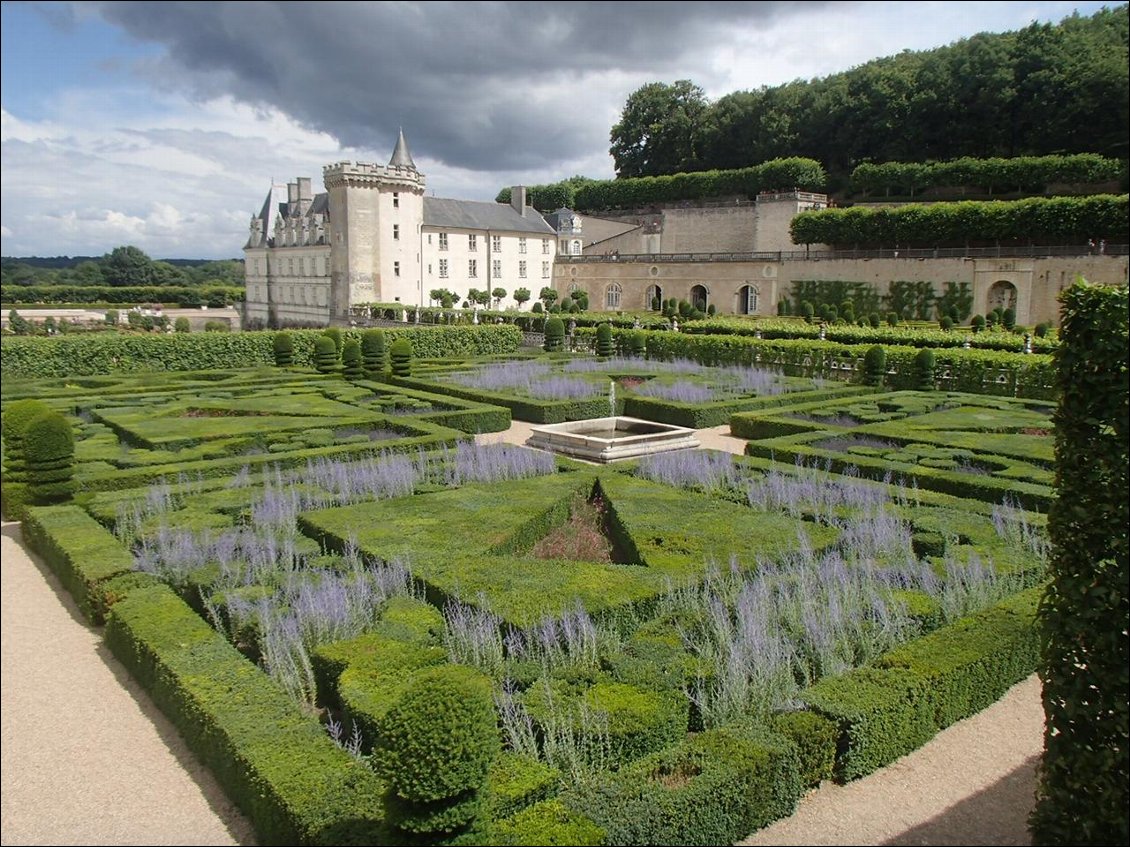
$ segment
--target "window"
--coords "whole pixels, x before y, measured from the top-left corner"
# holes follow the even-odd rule
[[[400,236],[400,229],[399,225],[394,224],[392,230],[393,228],[393,240],[399,240]]]
[[[400,277],[400,262],[395,260],[394,265],[394,277]]]
[[[620,309],[622,289],[620,285],[616,283],[612,283],[606,288],[605,305],[607,309]]]
[[[524,261],[519,261],[519,270],[518,272],[519,278],[524,279],[527,277],[527,263]]]
[[[433,267],[431,263],[429,263],[428,266],[428,274],[430,277],[433,273]]]
[[[438,234],[438,250],[444,251],[448,249],[448,236],[446,232],[442,232]]]
[[[542,279],[550,279],[550,262],[542,262]]]
[[[492,251],[496,253],[500,253],[502,246],[502,241],[501,236],[492,236]]]
[[[473,279],[477,277],[477,260],[473,259],[468,260],[468,277]]]
[[[561,239],[559,247],[561,253],[566,254],[568,253],[568,243],[567,239]]]
[[[474,252],[472,251],[477,251],[477,235],[473,234],[468,234],[468,250]]]
[[[432,234],[428,232],[427,237],[427,244],[430,245],[432,244]]]
[[[502,271],[501,260],[493,260],[492,269],[492,274],[495,279],[500,279],[502,275]]]
[[[550,241],[547,239],[542,239],[542,254],[550,254]]]
[[[448,278],[448,259],[439,259],[439,278]]]
[[[399,208],[399,195],[396,191],[392,195],[392,202],[393,208]]]
[[[518,242],[519,246],[519,254],[527,254],[527,238],[521,237]]]

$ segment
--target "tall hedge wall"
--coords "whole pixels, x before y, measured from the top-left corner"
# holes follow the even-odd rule
[[[1075,285],[1061,293],[1062,312],[1061,345],[1055,356],[1061,399],[1055,416],[1057,500],[1049,514],[1051,582],[1038,613],[1044,639],[1041,666],[1046,728],[1037,807],[1031,821],[1036,844],[1126,844],[1130,838],[1130,659],[1126,621],[1130,618],[1128,555],[1128,490],[1130,391],[1128,387],[1128,289]]]
[[[1043,244],[1084,243],[1090,238],[1125,242],[1130,224],[1127,195],[1094,195],[1085,197],[1028,198],[1016,201],[968,201],[927,205],[915,204],[893,207],[852,207],[803,212],[795,217],[790,225],[792,240],[798,244],[818,243],[841,246],[864,245],[932,245],[1019,239]]]
[[[119,372],[230,369],[274,364],[273,331],[258,332],[142,335],[97,334],[50,337],[5,337],[0,345],[0,365],[6,378],[30,378],[84,376]],[[389,342],[408,336],[419,358],[438,358],[515,352],[521,341],[521,330],[511,325],[409,328],[386,330]],[[323,335],[320,330],[292,330],[294,365],[311,367],[315,340]],[[360,331],[349,330],[344,333],[346,338],[360,340]]]
[[[1081,153],[1072,155],[1033,156],[1006,158],[978,158],[966,157],[944,162],[903,162],[861,163],[851,173],[851,186],[854,191],[910,193],[931,187],[951,187],[974,186],[990,192],[1001,192],[1033,190],[1043,191],[1052,184],[1091,184],[1118,180],[1122,169],[1122,162],[1092,153]]]
[[[170,303],[191,307],[203,305],[219,307],[243,301],[245,293],[243,287],[221,286],[113,286],[59,285],[36,285],[32,286],[4,285],[0,287],[0,299],[6,304],[45,303],[58,304],[103,303],[123,304]]]

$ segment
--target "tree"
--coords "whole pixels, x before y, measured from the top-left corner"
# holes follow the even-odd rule
[[[552,288],[547,286],[542,288],[539,294],[539,300],[543,303],[546,310],[548,311],[558,298],[558,293]]]
[[[115,286],[146,286],[158,284],[157,272],[150,257],[138,248],[131,246],[120,246],[102,259],[102,271],[107,285]]]
[[[26,335],[31,333],[31,324],[14,309],[9,311],[9,329],[14,333],[18,335]]]
[[[495,310],[499,309],[501,304],[501,300],[507,296],[507,290],[502,287],[495,287],[491,293],[495,301]]]
[[[699,169],[701,165],[698,150],[701,126],[709,105],[702,89],[689,80],[680,80],[671,85],[656,82],[644,85],[629,96],[619,122],[612,127],[610,153],[614,159],[617,176],[621,178],[667,174]]]
[[[523,287],[515,290],[513,294],[513,298],[520,310],[522,305],[531,299],[531,293],[529,289]]]
[[[476,303],[485,307],[489,305],[491,297],[491,292],[485,289],[477,291],[475,301]]]

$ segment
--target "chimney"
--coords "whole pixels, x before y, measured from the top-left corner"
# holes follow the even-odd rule
[[[296,214],[298,201],[298,187],[297,183],[288,183],[287,186],[288,198],[287,215],[290,216]]]
[[[524,215],[527,204],[526,199],[526,188],[523,186],[513,186],[511,189],[511,206],[520,214]]]
[[[307,212],[312,204],[313,197],[312,192],[312,183],[311,178],[300,178],[297,179],[297,190],[298,212],[303,215]]]

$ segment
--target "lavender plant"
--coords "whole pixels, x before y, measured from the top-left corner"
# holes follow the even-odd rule
[[[453,450],[446,448],[439,453],[433,467],[429,472],[432,478],[449,486],[457,486],[473,482],[492,482],[546,475],[556,472],[556,461],[551,454],[505,443],[491,444],[481,444],[474,442],[459,442]]]
[[[647,456],[640,460],[635,471],[636,476],[682,488],[696,488],[708,491],[736,486],[739,476],[739,470],[731,454],[704,450],[681,450]]]

